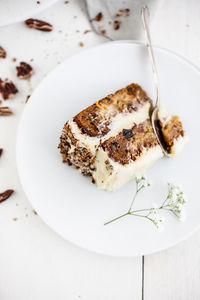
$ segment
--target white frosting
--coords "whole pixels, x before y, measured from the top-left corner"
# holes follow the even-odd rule
[[[96,156],[95,165],[96,170],[92,173],[96,183],[99,188],[104,189],[111,191],[115,191],[134,178],[139,175],[143,174],[147,168],[148,168],[155,162],[163,157],[163,153],[159,145],[147,150],[144,149],[143,153],[137,160],[125,165],[123,165],[110,159],[107,154],[103,149],[99,149]],[[112,171],[105,167],[109,166],[105,162],[107,159],[114,169]]]
[[[189,140],[188,136],[184,136],[184,137],[181,136],[177,139],[179,140],[174,140],[174,145],[171,147],[170,154],[175,155],[179,154],[183,149],[185,145]]]
[[[122,129],[128,129],[132,127],[134,123],[138,124],[144,121],[149,118],[149,114],[150,104],[148,101],[143,107],[136,112],[134,111],[131,113],[121,113],[112,119],[112,121],[110,125],[110,131],[104,136],[101,139],[102,142],[109,138],[109,137],[117,135]],[[96,150],[100,143],[100,138],[96,137],[91,137],[86,134],[83,134],[78,126],[75,122],[71,121],[68,121],[69,125],[70,125],[75,138],[79,141],[79,145],[88,148],[93,155],[95,155]],[[73,148],[71,148],[69,152],[73,152]],[[70,144],[70,139],[69,142]]]
[[[171,118],[172,116],[164,107],[160,105],[159,107],[158,114],[158,119],[164,124],[168,122]]]

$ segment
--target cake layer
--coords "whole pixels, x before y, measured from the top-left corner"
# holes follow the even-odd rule
[[[124,129],[116,136],[110,138],[100,145],[97,151],[96,158],[94,164],[94,170],[92,174],[94,180],[99,187],[108,190],[113,191],[119,188],[132,179],[139,175],[143,174],[146,169],[163,156],[163,154],[152,128],[150,121],[146,120],[145,122],[138,124],[134,124],[131,129]]]
[[[150,106],[152,103],[151,99],[147,96],[146,92],[137,84],[132,83],[125,88],[119,90],[113,94],[111,94],[90,106],[76,115],[72,120],[77,123],[78,127],[81,129],[82,133],[92,137],[102,137],[106,135],[111,130],[111,126],[115,118],[119,116],[119,114],[123,114],[129,117],[129,115],[139,111],[141,108],[147,104]]]
[[[95,158],[96,151],[100,144],[107,139],[118,134],[123,128],[128,128],[132,127],[133,123],[138,124],[144,121],[149,117],[151,106],[151,100],[138,84],[132,84],[118,91],[114,94],[112,94],[103,99],[84,110],[74,117],[73,121],[69,121],[65,124],[60,141],[59,147],[63,158],[63,162],[74,165],[75,167],[80,168],[81,172],[86,175],[91,175],[93,168],[93,162]]]

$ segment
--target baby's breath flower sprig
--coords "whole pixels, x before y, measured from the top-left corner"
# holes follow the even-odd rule
[[[130,207],[126,213],[115,218],[105,223],[104,225],[107,225],[119,219],[129,215],[146,218],[146,219],[150,221],[155,225],[157,229],[162,230],[163,230],[163,223],[165,222],[165,218],[159,214],[159,210],[164,210],[172,212],[179,220],[183,221],[185,217],[184,207],[183,207],[186,202],[186,197],[180,186],[175,185],[171,183],[168,183],[168,193],[166,198],[160,207],[157,204],[153,203],[151,208],[146,209],[134,210],[132,208],[135,200],[139,192],[143,189],[151,186],[151,184],[144,175],[136,178],[136,191],[132,201]]]

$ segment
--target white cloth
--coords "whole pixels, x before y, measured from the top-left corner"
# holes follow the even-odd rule
[[[138,40],[143,36],[143,32],[141,20],[141,7],[144,5],[148,5],[151,14],[150,21],[152,20],[155,13],[158,7],[162,0],[85,0],[88,16],[92,24],[94,30],[99,33],[103,30],[105,30],[104,34],[111,40],[122,40],[133,39]],[[93,20],[100,11],[103,15],[103,19],[99,22]],[[115,20],[121,21],[119,30],[114,30],[113,25]],[[116,17],[116,15],[120,10],[124,10],[128,8],[130,11],[128,17],[125,11],[121,12],[123,16]]]

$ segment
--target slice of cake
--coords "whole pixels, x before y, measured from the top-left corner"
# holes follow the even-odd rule
[[[90,175],[98,187],[111,191],[116,190],[132,179],[141,174],[156,161],[164,156],[153,130],[150,120],[152,106],[152,102],[143,89],[137,84],[132,84],[118,91],[114,94],[111,94],[90,106],[75,116],[72,121],[68,121],[65,125],[61,136],[59,146],[63,161],[78,168],[84,175]],[[182,148],[179,146],[184,144],[186,140],[182,125],[178,117],[172,116],[162,108],[158,115],[159,119],[158,124],[160,128],[167,150],[171,153],[175,154]]]
[[[90,106],[75,116],[72,121],[68,121],[65,125],[60,139],[60,143],[59,147],[63,158],[63,162],[67,162],[69,165],[73,165],[77,168],[85,175],[91,175],[94,169],[94,160],[96,155],[96,151],[102,141],[104,141],[110,137],[115,135],[124,128],[131,128],[134,122],[137,124],[146,120],[149,116],[150,110],[152,103],[151,99],[147,95],[145,91],[137,84],[132,84],[118,91],[113,94],[111,94]]]

